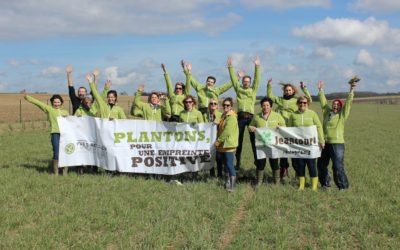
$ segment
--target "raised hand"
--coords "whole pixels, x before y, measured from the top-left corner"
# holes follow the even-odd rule
[[[318,84],[318,90],[321,91],[322,90],[324,86],[324,82],[323,81],[319,81]]]
[[[259,66],[260,64],[260,57],[257,55],[254,59],[253,61],[255,65]]]
[[[303,89],[307,86],[306,85],[303,81],[300,81],[300,88]]]
[[[144,90],[144,85],[142,84],[141,83],[138,87],[138,91],[141,92],[145,91]]]
[[[67,74],[71,74],[73,70],[73,69],[72,65],[67,65],[66,68],[66,72]]]
[[[164,65],[162,62],[161,67],[164,73],[166,73],[166,68],[165,63]]]
[[[227,63],[228,67],[232,66],[233,62],[232,58],[230,55],[227,60]]]
[[[267,82],[268,87],[269,86],[272,86],[272,78],[269,78]]]
[[[107,89],[111,89],[110,88],[112,84],[111,80],[106,80],[105,84],[105,88]]]
[[[191,73],[192,69],[192,66],[190,62],[185,62],[185,67],[188,72]]]
[[[185,64],[186,62],[182,59],[180,62],[182,68],[185,69]]]
[[[86,79],[90,84],[92,82],[92,78],[90,74],[91,73],[87,73],[86,75]]]
[[[239,79],[244,77],[245,75],[245,71],[242,69],[238,71],[237,74]]]

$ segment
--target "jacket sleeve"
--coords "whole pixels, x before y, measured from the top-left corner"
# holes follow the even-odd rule
[[[217,92],[219,96],[220,95],[229,90],[232,86],[232,82],[228,82],[217,88]]]
[[[327,101],[324,93],[323,90],[320,90],[318,94],[319,95],[319,99],[322,111],[324,112],[329,108],[329,104],[328,106]]]
[[[225,141],[229,136],[232,132],[233,131],[235,130],[235,126],[238,126],[237,122],[236,122],[232,116],[228,116],[225,121],[225,124],[223,132],[220,134],[217,140],[218,141],[221,143],[225,142]]]
[[[190,78],[190,82],[193,87],[196,91],[196,92],[199,91],[200,88],[203,87],[202,84],[200,84],[189,72],[188,74]]]
[[[350,109],[353,99],[354,94],[350,92],[348,96],[346,101],[342,110],[344,119],[347,120],[348,116],[349,118]]]
[[[27,101],[33,104],[38,107],[43,111],[47,113],[48,113],[50,108],[52,107],[36,99],[35,98],[28,95],[25,98]]]
[[[170,77],[168,73],[165,73],[164,76],[167,88],[169,98],[170,97],[174,94],[174,92],[171,81]]]
[[[126,119],[126,116],[124,111],[122,107],[121,106],[118,112],[118,119]]]
[[[309,99],[310,103],[312,103],[312,98],[310,93],[307,87],[304,87],[302,90],[305,96]]]
[[[169,99],[167,99],[163,102],[165,103],[161,106],[162,110],[162,116],[167,116],[171,115],[171,108]]]
[[[106,100],[107,98],[107,96],[109,89],[110,88],[105,85],[101,96],[102,96],[103,100]]]
[[[239,82],[236,75],[235,74],[235,70],[233,66],[228,66],[229,73],[232,85],[236,92],[237,94],[238,92],[240,87],[240,83]]]
[[[198,123],[204,123],[205,121],[201,112],[199,112],[198,111],[197,116]]]
[[[80,101],[78,97],[76,95],[75,90],[73,86],[68,86],[69,94],[69,95],[74,112],[75,111],[77,110],[80,105]]]
[[[279,102],[279,98],[273,94],[272,89],[272,87],[269,83],[267,86],[267,97],[268,97],[275,103],[279,105],[280,105]]]
[[[255,65],[255,70],[254,74],[253,87],[254,94],[257,95],[258,87],[259,89],[260,75],[260,67],[259,65]]]
[[[314,123],[315,124],[317,128],[318,138],[320,144],[325,144],[324,137],[323,128],[319,118],[317,114],[314,111],[313,115],[313,119]]]
[[[279,119],[278,117],[278,125],[281,126],[285,127],[286,125],[284,118],[279,114],[278,115]]]
[[[145,103],[141,101],[141,98],[142,92],[138,90],[136,93],[134,102],[136,107],[141,110],[143,110],[145,105]]]
[[[186,78],[185,89],[185,94],[184,92],[185,96],[191,95],[190,94],[190,88],[192,77],[190,73],[185,70],[184,69],[184,73]]]

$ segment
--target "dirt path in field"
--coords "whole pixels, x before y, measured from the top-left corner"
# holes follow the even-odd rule
[[[251,187],[247,187],[247,189],[241,202],[238,208],[234,213],[234,217],[231,219],[230,223],[226,226],[226,230],[221,235],[217,249],[226,249],[230,244],[240,229],[240,225],[242,221],[246,218],[247,214],[247,206],[249,203],[254,193],[254,191]]]

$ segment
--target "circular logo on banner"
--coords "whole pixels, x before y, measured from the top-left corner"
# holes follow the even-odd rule
[[[72,143],[70,143],[66,145],[65,148],[65,153],[68,154],[72,154],[75,150],[75,145]]]

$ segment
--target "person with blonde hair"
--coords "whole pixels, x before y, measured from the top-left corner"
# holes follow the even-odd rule
[[[180,122],[193,123],[203,123],[204,121],[203,117],[200,111],[198,111],[195,107],[197,103],[194,97],[190,95],[187,95],[183,100],[184,106],[184,110],[180,112],[179,119]]]

